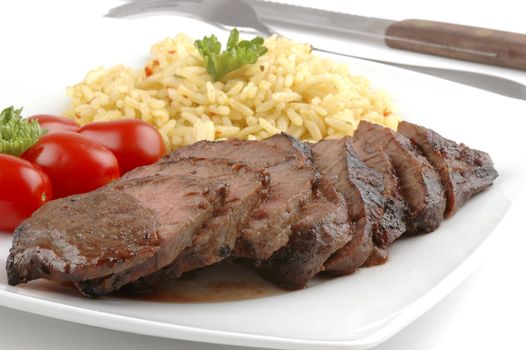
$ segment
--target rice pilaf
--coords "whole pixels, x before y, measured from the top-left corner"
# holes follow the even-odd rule
[[[72,101],[66,116],[74,118],[82,125],[95,121],[117,120],[124,118],[138,118],[150,123],[158,128],[169,149],[173,149],[199,141],[232,138],[255,140],[264,138],[283,131],[303,140],[315,141],[326,138],[337,138],[352,134],[361,119],[396,129],[399,119],[393,112],[389,99],[383,92],[373,89],[366,78],[350,75],[347,65],[311,53],[311,45],[298,43],[274,35],[264,41],[269,51],[254,64],[247,65],[226,75],[222,81],[214,82],[204,67],[202,58],[194,45],[194,40],[181,33],[173,38],[168,38],[154,45],[151,50],[151,59],[142,70],[119,65],[108,69],[101,67],[87,73],[83,82],[67,89]]]

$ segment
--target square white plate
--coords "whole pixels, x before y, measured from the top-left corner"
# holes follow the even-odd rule
[[[353,73],[366,75],[373,83],[392,94],[401,117],[432,128],[447,137],[489,152],[500,174],[494,186],[470,201],[452,218],[446,221],[434,233],[397,241],[390,251],[390,261],[382,266],[362,270],[355,275],[329,280],[319,280],[304,290],[249,300],[211,303],[161,303],[111,298],[92,300],[58,290],[7,285],[4,267],[11,241],[10,235],[0,234],[0,305],[83,324],[142,334],[204,342],[275,348],[314,349],[357,349],[370,347],[383,341],[407,325],[441,299],[469,274],[488,246],[486,239],[494,232],[521,190],[526,168],[524,159],[513,152],[521,131],[516,121],[524,117],[525,103],[419,74],[359,60],[348,60]],[[26,115],[40,113],[60,113],[65,107],[64,87],[81,80],[86,71],[101,64],[107,65],[122,62],[140,67],[144,63],[150,44],[184,30],[191,36],[198,37],[214,31],[211,27],[180,19],[169,30],[166,19],[149,19],[134,21],[102,21],[89,33],[55,32],[56,38],[45,43],[35,42],[30,46],[18,45],[17,57],[3,57],[2,67],[22,67],[18,69],[2,69],[0,105],[25,106]],[[42,54],[35,61],[35,49]]]

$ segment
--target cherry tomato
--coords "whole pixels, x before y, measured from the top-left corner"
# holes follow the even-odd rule
[[[40,166],[49,176],[52,184],[55,198],[59,198],[75,194],[85,193],[97,189],[120,176],[118,162],[113,153],[103,146],[79,134],[68,132],[58,132],[44,136],[32,147],[23,154],[23,158]]]
[[[80,129],[80,125],[76,122],[74,120],[62,117],[51,115],[43,114],[41,115],[35,115],[28,118],[30,120],[34,119],[38,121],[41,127],[48,130],[48,134],[54,133],[60,131],[65,131],[76,132]]]
[[[162,138],[158,131],[152,126],[144,121],[133,119],[127,119],[123,120],[106,122],[96,122],[85,125],[79,131],[80,134],[89,138],[103,145],[113,152],[118,159],[120,168],[123,174],[137,167],[154,163],[162,157],[166,152],[166,148]]]
[[[8,155],[0,154],[0,231],[12,231],[25,219],[29,217],[33,212],[46,202],[52,199],[52,189],[49,177],[37,166],[23,159]]]

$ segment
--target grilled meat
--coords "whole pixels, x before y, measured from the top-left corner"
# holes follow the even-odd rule
[[[416,147],[422,152],[437,171],[444,186],[447,203],[445,214],[448,218],[472,196],[477,193],[492,185],[498,174],[494,167],[491,159],[487,153],[469,148],[463,144],[458,144],[441,136],[437,133],[427,128],[404,121],[399,124],[398,128],[398,132],[411,140]]]

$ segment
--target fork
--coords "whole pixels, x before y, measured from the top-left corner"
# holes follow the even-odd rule
[[[149,14],[157,12],[174,12],[187,17],[198,19],[222,29],[228,31],[236,27],[242,32],[254,34],[255,33],[270,36],[278,33],[262,22],[251,5],[242,0],[216,0],[212,1],[194,0],[134,0],[123,5],[110,9],[106,17],[119,18],[142,14]],[[369,58],[328,50],[313,46],[311,50],[379,63],[434,76],[514,98],[526,100],[526,86],[515,81],[501,77],[477,72],[407,64]]]

